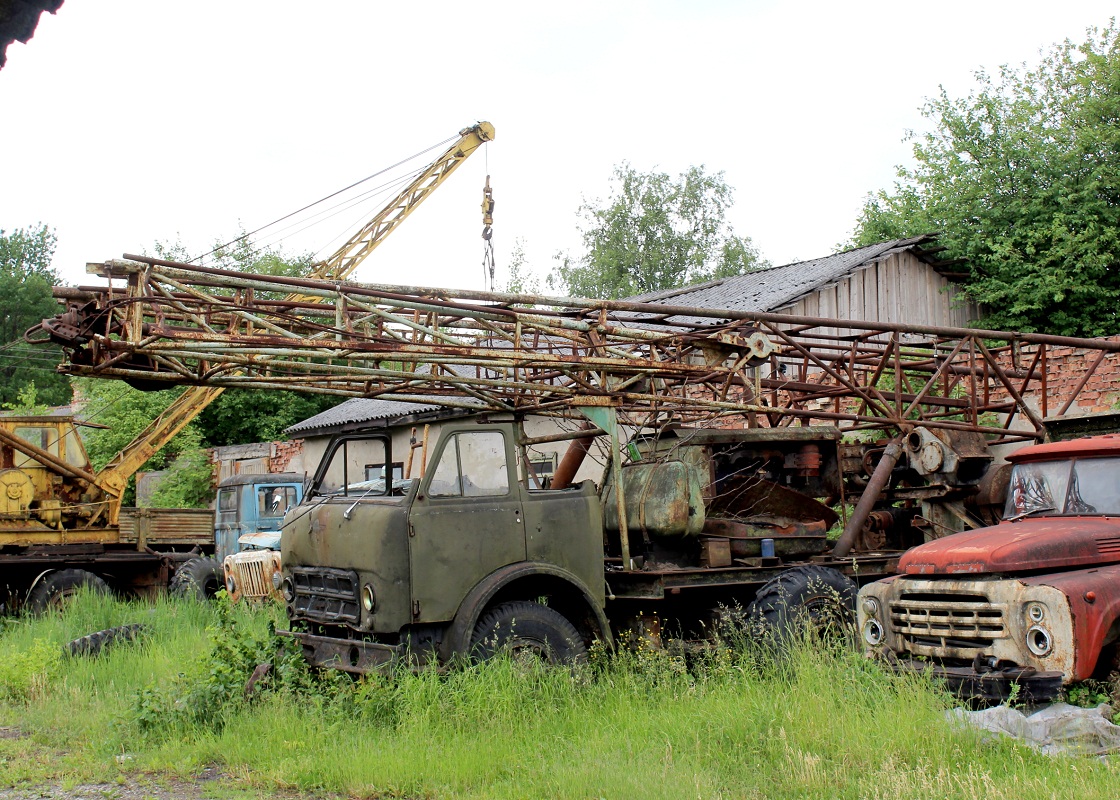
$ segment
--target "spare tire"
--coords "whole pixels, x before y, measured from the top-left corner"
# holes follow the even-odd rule
[[[184,562],[175,572],[170,582],[169,591],[174,596],[193,599],[203,602],[213,599],[220,590],[224,588],[224,578],[221,566],[216,559],[207,557],[196,557]]]
[[[61,611],[72,596],[84,589],[100,594],[108,595],[110,591],[108,584],[99,576],[82,569],[66,569],[50,572],[35,584],[27,598],[27,607],[31,614],[40,615],[52,610]]]
[[[774,642],[787,643],[793,637],[807,629],[824,636],[847,633],[854,623],[857,588],[854,582],[836,569],[818,566],[799,566],[784,571],[765,584],[758,592],[748,611],[752,631]]]

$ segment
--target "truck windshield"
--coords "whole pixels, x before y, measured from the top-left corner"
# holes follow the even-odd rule
[[[391,463],[389,443],[384,436],[349,436],[332,442],[316,476],[315,493],[319,495],[337,495],[367,497],[382,496],[392,493],[397,494],[404,493],[395,481],[387,492],[385,482],[381,477],[366,481],[366,466]]]
[[[258,517],[283,517],[291,507],[296,506],[296,488],[291,486],[263,486],[257,488]]]
[[[1031,515],[1080,515],[1095,514],[1120,515],[1120,458],[1091,458],[1085,459],[1014,465],[1012,471],[1004,517],[1010,519]]]

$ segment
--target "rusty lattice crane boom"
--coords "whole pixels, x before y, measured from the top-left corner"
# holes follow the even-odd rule
[[[700,422],[730,415],[746,415],[749,424],[775,426],[818,419],[846,427],[905,432],[915,427],[983,432],[1003,441],[1043,438],[1047,409],[1068,409],[1086,381],[1074,387],[1049,385],[1044,363],[1053,347],[1080,347],[1100,359],[1120,348],[1114,341],[582,299],[266,277],[131,256],[128,260],[89,265],[120,288],[89,290],[86,303],[43,325],[67,351],[66,373],[119,378],[144,386],[255,387],[324,393],[347,397],[380,397],[504,411],[568,416],[587,406],[611,406],[627,424],[657,425],[667,421]],[[1040,399],[1039,410],[1023,399],[1029,393]]]

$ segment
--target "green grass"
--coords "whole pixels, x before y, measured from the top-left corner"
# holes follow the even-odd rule
[[[778,665],[736,645],[716,648],[687,662],[660,651],[595,658],[589,668],[571,671],[500,661],[440,673],[426,672],[354,681],[334,673],[318,680],[286,656],[250,702],[242,699],[243,684],[256,661],[274,653],[267,627],[279,612],[167,602],[152,609],[83,598],[63,617],[9,620],[0,635],[0,726],[18,727],[28,738],[0,738],[0,785],[128,781],[140,773],[189,779],[207,765],[216,764],[226,779],[207,794],[267,794],[281,790],[361,797],[566,798],[679,798],[686,797],[991,798],[1116,797],[1117,768],[1105,760],[1044,757],[1008,740],[990,740],[951,728],[942,715],[951,700],[923,680],[895,678],[854,653],[800,647]],[[142,642],[119,645],[97,659],[61,659],[61,644],[93,630],[137,620],[150,628]]]

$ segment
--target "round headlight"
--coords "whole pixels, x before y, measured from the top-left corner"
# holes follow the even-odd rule
[[[282,575],[278,572],[273,572],[271,579],[272,584],[275,589],[279,589],[281,585],[282,581]]]
[[[374,591],[370,584],[366,584],[362,586],[361,595],[362,604],[367,612],[373,612],[375,605]]]
[[[282,581],[282,593],[286,601],[290,603],[294,601],[295,597],[295,591],[293,581],[289,578],[287,578]]]
[[[236,588],[236,584],[232,574],[226,578],[225,585],[226,589],[229,594],[234,594]]]
[[[1026,634],[1026,644],[1030,652],[1034,655],[1040,657],[1048,655],[1053,650],[1053,642],[1050,632],[1038,625],[1032,625],[1028,630]]]
[[[863,628],[863,637],[866,643],[873,647],[877,646],[882,643],[884,634],[882,625],[876,619],[869,619],[865,624]]]
[[[1027,615],[1031,622],[1036,623],[1042,622],[1045,616],[1045,608],[1039,603],[1031,603],[1027,608]]]
[[[878,599],[871,595],[867,595],[862,600],[862,607],[866,615],[870,617],[878,617],[880,606]]]

